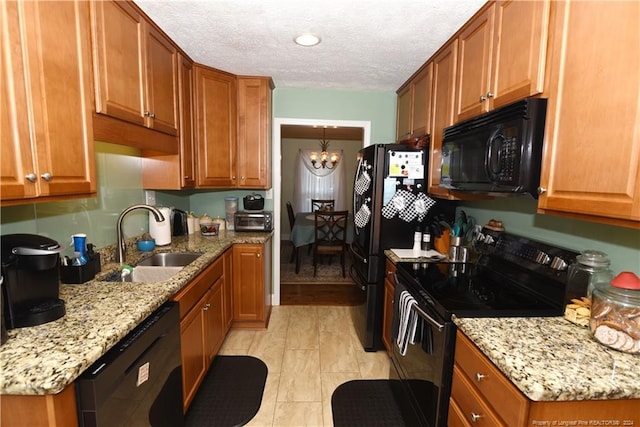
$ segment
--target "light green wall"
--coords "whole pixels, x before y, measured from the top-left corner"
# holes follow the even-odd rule
[[[367,121],[371,121],[371,143],[389,143],[395,141],[396,101],[396,92],[372,92],[323,89],[293,88],[275,88],[273,98],[274,117],[283,118]]]
[[[640,230],[594,223],[548,215],[536,214],[537,201],[529,198],[519,197],[517,198],[498,198],[494,200],[477,202],[467,202],[461,203],[461,208],[469,215],[473,216],[479,224],[486,224],[491,218],[503,221],[506,231],[576,251],[582,251],[588,249],[600,250],[608,254],[612,262],[611,269],[617,273],[624,271],[633,271],[640,276]]]

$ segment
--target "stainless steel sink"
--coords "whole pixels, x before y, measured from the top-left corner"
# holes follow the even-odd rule
[[[142,266],[182,267],[186,266],[202,255],[201,253],[187,252],[170,252],[166,253],[156,253],[136,264]]]

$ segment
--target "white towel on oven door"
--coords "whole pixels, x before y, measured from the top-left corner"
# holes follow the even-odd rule
[[[408,291],[403,291],[400,296],[399,307],[399,319],[398,334],[396,343],[402,356],[406,355],[407,345],[415,343],[415,337],[417,326],[418,316],[413,307],[418,305],[416,301]]]

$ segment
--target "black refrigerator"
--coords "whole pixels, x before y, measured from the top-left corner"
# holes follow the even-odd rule
[[[355,326],[365,351],[376,351],[382,349],[382,329],[385,257],[384,250],[392,248],[412,248],[415,231],[424,229],[437,214],[444,214],[447,218],[454,215],[455,205],[448,201],[434,199],[426,194],[428,171],[428,150],[412,149],[405,145],[393,144],[377,144],[363,148],[359,153],[354,182],[353,196],[354,240],[350,247],[352,261],[350,276],[363,295],[364,304],[353,307],[352,313]]]

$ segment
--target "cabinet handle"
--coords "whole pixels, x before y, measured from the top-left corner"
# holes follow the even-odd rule
[[[495,96],[494,93],[490,92],[487,92],[487,98],[493,98]]]
[[[210,307],[210,303],[207,303],[203,308],[204,311],[208,311],[208,310]]]
[[[479,421],[482,416],[479,414],[472,412],[471,415],[471,421],[475,423]]]
[[[232,180],[236,180],[236,176],[232,176]]]
[[[540,195],[544,194],[545,192],[546,194],[547,189],[544,187],[538,187],[537,189],[537,193]]]
[[[155,113],[153,113],[149,111],[145,111],[144,114],[144,116],[152,118],[155,118]]]
[[[485,378],[485,375],[480,373],[476,373],[476,378],[477,382],[479,382]]]
[[[187,180],[191,178],[187,175],[183,177],[185,178],[183,179],[187,179]]]
[[[25,177],[27,180],[33,183],[35,183],[37,181],[37,177],[34,173],[30,173],[25,176]]]
[[[261,258],[261,254],[259,253],[257,253],[256,256],[257,258]]]
[[[41,178],[48,182],[51,181],[52,177],[52,175],[50,173],[46,172],[45,173],[41,175]]]
[[[247,178],[245,176],[241,176],[241,180],[243,181]]]
[[[483,95],[481,95],[480,98],[480,102],[482,102],[486,101],[487,98]]]

